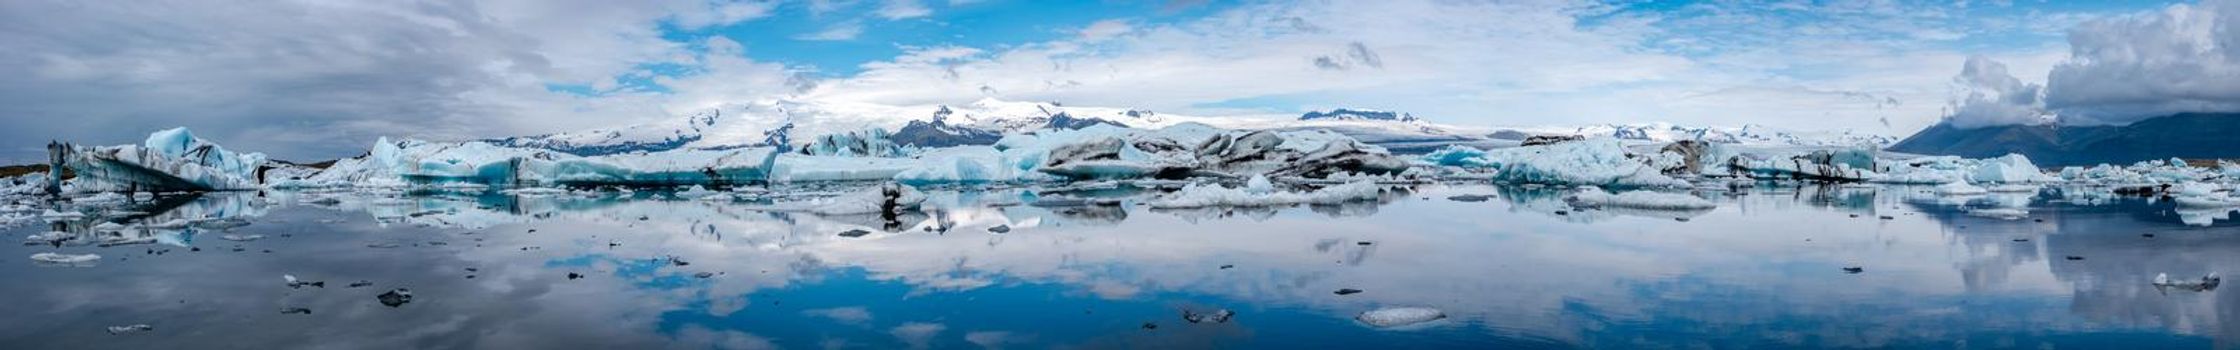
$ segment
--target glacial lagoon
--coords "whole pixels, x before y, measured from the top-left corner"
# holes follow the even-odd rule
[[[528,195],[497,191],[327,192],[225,192],[64,204],[89,216],[24,222],[0,231],[27,240],[0,268],[12,325],[0,328],[4,348],[1594,348],[1755,347],[2019,348],[2032,347],[2141,348],[2234,347],[2240,334],[2240,295],[2229,289],[2156,286],[2158,273],[2181,279],[2240,270],[2240,233],[2222,212],[2182,211],[2165,199],[2108,196],[2105,189],[2046,188],[2036,192],[1940,197],[1928,186],[1823,186],[1768,183],[1693,191],[1717,204],[1716,210],[1672,211],[1576,208],[1563,202],[1568,189],[1450,183],[1390,186],[1380,200],[1328,205],[1152,209],[1138,201],[1157,191],[1128,186],[1006,187],[953,186],[927,190],[923,207],[900,215],[829,215],[771,209],[772,197],[820,197],[860,189],[847,186],[774,189],[724,200],[681,198],[674,190],[598,191]],[[1366,311],[1425,307],[1440,318],[1384,327],[1360,319]],[[99,260],[65,263],[32,261],[38,253],[97,254]],[[403,288],[410,300],[381,297]]]

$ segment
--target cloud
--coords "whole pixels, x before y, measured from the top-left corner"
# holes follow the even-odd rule
[[[797,40],[818,41],[847,41],[854,40],[864,31],[864,27],[862,23],[858,21],[847,21],[834,24],[821,31],[794,36],[793,38]]]
[[[885,0],[874,14],[878,16],[890,20],[897,20],[930,16],[933,12],[921,2],[917,0]]]
[[[1127,33],[1132,30],[1132,26],[1126,20],[1103,20],[1095,22],[1079,31],[1079,34],[1082,39],[1088,41],[1099,41]]]
[[[930,348],[930,343],[933,338],[946,329],[944,325],[936,323],[909,322],[890,330],[890,334],[907,344],[913,349],[923,349]]]
[[[754,3],[711,4],[698,0],[630,2],[578,1],[563,4],[544,1],[315,2],[92,4],[70,1],[25,0],[0,3],[0,63],[0,110],[0,140],[60,139],[101,144],[136,142],[152,129],[183,125],[234,149],[266,151],[282,159],[310,160],[357,155],[378,136],[466,139],[585,128],[666,116],[662,97],[617,90],[618,80],[654,64],[693,64],[691,45],[664,40],[657,28],[663,22],[709,25],[755,18]],[[594,99],[548,90],[551,84],[590,86],[614,94]],[[0,161],[17,162],[42,159],[35,149],[0,149]]]
[[[2121,124],[2182,112],[2240,112],[2240,1],[2211,0],[2195,5],[2179,4],[2148,13],[2088,21],[2069,30],[2070,58],[2052,69],[2049,75],[2045,104],[2059,113],[2064,124]]]
[[[2052,122],[2042,105],[2040,98],[2043,87],[2037,84],[2025,83],[2009,73],[2006,65],[1983,56],[1974,56],[1967,60],[1960,74],[1953,79],[1958,94],[1949,107],[1951,112],[1946,121],[1955,127],[1970,128],[1999,125],[2032,125]]]
[[[860,325],[866,324],[873,319],[873,315],[864,307],[858,306],[856,307],[845,307],[837,308],[804,310],[803,314],[809,316],[827,318],[843,324]]]

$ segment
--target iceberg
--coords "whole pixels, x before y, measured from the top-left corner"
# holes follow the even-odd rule
[[[75,254],[53,253],[49,252],[47,253],[37,253],[30,256],[30,259],[39,263],[46,264],[76,266],[89,266],[101,259],[101,256],[96,254]]]
[[[2009,154],[2001,157],[1982,160],[1969,175],[1969,180],[1978,183],[2028,183],[2055,182],[2059,179],[2044,174],[2041,169],[2034,164],[2025,156],[2018,154]]]
[[[183,191],[247,190],[260,188],[260,169],[267,161],[262,153],[237,153],[229,151],[218,145],[196,137],[184,127],[153,132],[141,145],[120,145],[82,149],[64,145],[63,165],[77,174],[71,190],[82,192]]]
[[[1356,320],[1371,326],[1381,328],[1388,328],[1412,325],[1444,319],[1446,315],[1438,309],[1419,307],[1394,307],[1365,311],[1356,316]]]
[[[1980,195],[1990,193],[1986,189],[1968,184],[1964,182],[1954,182],[1938,186],[1932,190],[1937,194],[1947,196],[1961,196]]]
[[[1191,184],[1173,193],[1146,202],[1150,207],[1164,209],[1227,206],[1258,207],[1300,204],[1333,204],[1354,201],[1379,199],[1384,186],[1369,182],[1353,182],[1310,191],[1297,192],[1287,191],[1278,192],[1273,190],[1271,185],[1247,185],[1236,189],[1214,185]],[[1265,178],[1259,178],[1259,182],[1266,184]]]
[[[1491,178],[1496,181],[1516,183],[1562,185],[1583,185],[1621,187],[1687,187],[1686,182],[1663,175],[1660,170],[1629,151],[1617,139],[1600,138],[1484,151],[1475,158],[1451,161],[1469,164],[1479,164],[1499,171]],[[1445,157],[1462,157],[1467,151],[1455,151]]]
[[[2159,273],[2154,279],[2151,284],[2159,289],[2162,288],[2169,288],[2196,291],[2208,291],[2216,289],[2221,283],[2221,277],[2217,274],[2213,272],[2198,279],[2186,280],[2174,280],[2169,277],[2167,273]]]

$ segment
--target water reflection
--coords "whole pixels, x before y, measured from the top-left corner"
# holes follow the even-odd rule
[[[27,236],[53,230],[86,238],[26,246],[21,252],[100,253],[110,259],[97,268],[56,269],[16,263],[0,268],[18,281],[0,289],[27,301],[0,307],[1,312],[46,322],[0,330],[10,348],[237,346],[252,338],[259,347],[786,347],[1433,347],[1444,346],[1605,347],[1820,347],[2229,346],[2240,336],[2228,290],[2164,290],[2149,285],[2154,275],[2193,276],[2240,267],[2230,221],[2193,226],[2172,205],[2143,199],[2080,198],[2067,190],[1945,198],[1923,187],[1755,185],[1696,189],[1719,209],[1681,212],[1571,208],[1562,188],[1429,185],[1396,189],[1377,201],[1321,206],[1150,210],[1135,203],[1159,191],[1124,186],[1065,189],[979,188],[933,191],[925,208],[894,218],[755,210],[766,201],[692,200],[654,191],[515,196],[497,192],[327,193],[232,193],[75,208],[95,215],[7,231]],[[1391,305],[1441,308],[1450,319],[1414,330],[1380,330],[1350,321],[1355,313]],[[143,238],[203,252],[155,254],[152,249],[101,247],[94,242]],[[376,304],[372,296],[390,288],[411,288],[417,299],[396,309]],[[1180,313],[1237,310],[1234,323],[1188,323]],[[152,323],[159,331],[125,337],[98,333],[101,326]],[[291,289],[281,285],[281,274],[327,281],[328,288]],[[1969,215],[1986,207],[2025,210],[2024,220]],[[266,235],[255,242],[207,239],[223,234]],[[1449,201],[1456,195],[1490,196],[1491,202]],[[833,190],[793,191],[788,196],[830,195]],[[294,306],[315,310],[311,315],[280,314]]]

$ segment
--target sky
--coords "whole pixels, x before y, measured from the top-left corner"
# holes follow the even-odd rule
[[[660,120],[722,104],[781,99],[838,100],[903,105],[966,103],[983,98],[1131,108],[1192,115],[1287,115],[1339,107],[1398,110],[1447,125],[1528,126],[1655,122],[1717,126],[1759,125],[1795,130],[1848,130],[1902,136],[1942,121],[1968,127],[2033,123],[2118,124],[2176,112],[2240,111],[2240,28],[2240,0],[2165,1],[1903,0],[1647,1],[1632,0],[1134,1],[879,0],[845,1],[578,0],[260,1],[167,0],[123,2],[15,0],[0,2],[0,86],[0,163],[38,163],[48,139],[95,144],[135,143],[153,130],[183,125],[230,148],[308,161],[360,155],[377,136],[467,140],[618,126]]]

